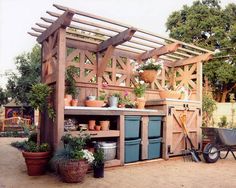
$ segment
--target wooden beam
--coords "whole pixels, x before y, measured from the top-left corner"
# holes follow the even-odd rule
[[[100,77],[102,76],[107,66],[108,62],[108,61],[111,57],[113,52],[114,52],[115,47],[111,45],[107,48],[107,49],[104,56],[101,61],[101,62],[98,63],[99,67],[98,65],[98,69],[97,76]]]
[[[140,55],[139,59],[141,60],[145,60],[153,57],[154,56],[159,56],[174,52],[181,46],[180,44],[176,42],[176,43],[169,44],[155,49],[145,52],[144,53]]]
[[[43,41],[56,31],[57,29],[61,28],[65,28],[70,25],[72,18],[74,14],[74,12],[70,10],[66,10],[53,24],[52,22],[52,25],[37,38],[37,40],[39,43],[43,43],[41,42]]]
[[[37,37],[41,34],[31,32],[27,32],[28,34],[34,37]]]
[[[136,29],[134,28],[130,28],[118,34],[113,37],[110,38],[105,41],[101,42],[98,46],[98,52],[101,52],[105,50],[110,46],[112,45],[114,47],[123,43],[130,40],[136,31]]]
[[[36,32],[43,33],[45,30],[33,27],[31,27],[32,30]]]
[[[180,66],[184,65],[197,63],[200,62],[207,61],[211,59],[212,59],[213,55],[212,53],[207,53],[205,54],[204,54],[190,58],[176,61],[174,64],[174,67]]]

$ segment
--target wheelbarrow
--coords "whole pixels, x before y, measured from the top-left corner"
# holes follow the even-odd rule
[[[234,151],[236,151],[236,129],[217,128],[203,127],[202,126],[203,135],[205,135],[209,141],[209,143],[207,143],[203,150],[203,157],[207,163],[216,163],[219,158],[222,159],[226,159],[230,151],[231,154],[232,153],[233,156],[236,161],[236,155],[235,157]],[[224,150],[224,155],[223,153]]]

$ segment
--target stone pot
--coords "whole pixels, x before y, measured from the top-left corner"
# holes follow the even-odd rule
[[[118,104],[118,97],[112,96],[110,96],[108,100],[109,100],[109,106],[112,108],[117,108]]]

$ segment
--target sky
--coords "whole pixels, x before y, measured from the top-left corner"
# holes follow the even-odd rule
[[[31,27],[34,27],[36,22],[42,22],[39,17],[49,17],[46,13],[47,10],[55,11],[57,9],[52,6],[55,3],[86,12],[105,17],[131,25],[135,27],[151,31],[161,35],[167,36],[165,24],[169,15],[174,11],[178,11],[186,4],[191,6],[193,0],[125,0],[37,0],[0,0],[0,87],[4,87],[6,83],[6,79],[3,75],[6,71],[10,72],[15,70],[14,60],[16,56],[25,52],[29,52],[36,43],[36,39],[28,34],[27,33]],[[230,3],[236,3],[236,0],[221,0],[223,6],[224,6]]]

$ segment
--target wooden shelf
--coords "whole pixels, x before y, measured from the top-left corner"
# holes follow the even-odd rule
[[[120,131],[118,130],[111,130],[107,131],[86,131],[90,134],[91,138],[98,138],[113,137],[119,137],[120,135]],[[72,131],[70,132],[72,136],[75,136],[79,134],[79,131]]]

